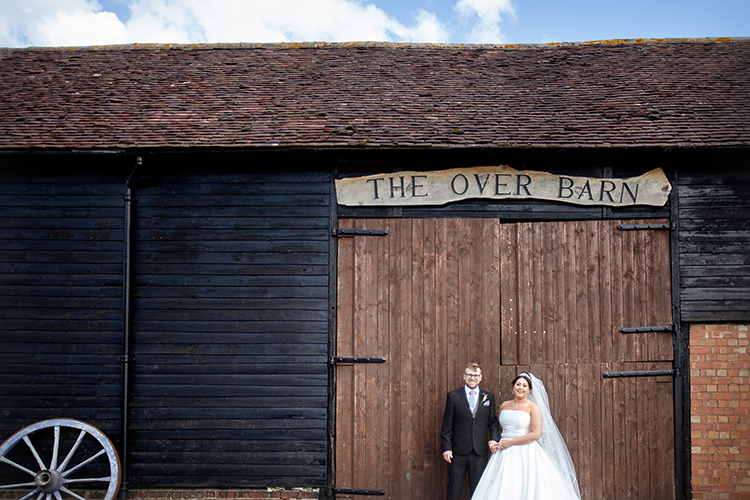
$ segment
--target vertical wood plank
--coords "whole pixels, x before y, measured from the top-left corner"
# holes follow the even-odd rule
[[[669,241],[669,232],[660,230],[653,235],[653,243],[650,247],[649,261],[653,263],[653,280],[652,285],[654,292],[654,303],[656,310],[654,314],[654,325],[673,325],[671,297],[671,280],[670,263],[671,257]],[[671,360],[673,356],[672,334],[656,333],[655,338],[652,359],[660,361]]]
[[[628,476],[626,466],[628,462],[627,458],[625,416],[626,403],[625,396],[625,381],[621,379],[613,379],[611,384],[613,389],[613,423],[615,440],[614,453],[615,459],[613,463],[615,473],[614,478],[614,489],[613,491],[615,498],[624,496],[626,492],[626,487],[628,483]],[[620,371],[623,366],[620,362],[612,365],[613,371]]]
[[[386,358],[386,363],[377,365],[377,394],[368,395],[381,411],[389,415],[392,404],[390,393],[392,371],[390,333],[390,317],[388,313],[390,301],[390,283],[388,269],[391,259],[389,238],[385,237],[372,238],[377,252],[375,259],[377,266],[377,275],[373,277],[373,284],[377,294],[376,305],[377,329],[374,333],[377,337],[377,352],[368,355],[381,356]],[[378,476],[372,483],[368,483],[368,488],[378,489],[382,488],[380,478],[390,474],[391,461],[390,457],[393,452],[393,445],[392,440],[381,440],[374,453],[369,454],[376,456]],[[391,234],[392,229],[386,221],[375,220],[366,222],[368,227],[384,230]],[[389,430],[389,419],[377,418],[377,431],[379,435],[387,434]],[[370,446],[369,450],[373,449],[367,436],[365,440]],[[370,413],[372,407],[368,406]]]
[[[438,417],[439,413],[434,408],[440,408],[442,401],[438,400],[436,386],[438,360],[436,356],[436,349],[437,341],[435,323],[435,285],[436,253],[435,246],[436,220],[424,220],[422,239],[423,248],[422,252],[424,261],[421,267],[421,279],[424,284],[422,295],[423,306],[422,315],[422,322],[423,376],[422,383],[423,387],[422,406],[419,415],[424,417],[423,429],[439,429],[441,424]],[[417,461],[421,468],[421,473],[416,484],[437,484],[436,470],[439,463],[434,459],[440,455],[439,432],[422,432],[421,436],[424,442]],[[414,498],[426,499],[427,492],[425,488],[419,488],[419,494]]]
[[[501,301],[501,264],[500,255],[501,251],[500,234],[501,225],[499,220],[493,220],[491,228],[493,244],[492,245],[492,253],[489,261],[492,265],[488,271],[488,275],[493,278],[488,280],[488,293],[492,298],[490,302],[489,313],[487,320],[488,324],[492,325],[493,330],[490,334],[492,341],[490,361],[486,368],[492,375],[491,384],[489,388],[493,392],[498,390],[500,382],[498,367],[501,363],[502,351],[501,341],[502,335]]]
[[[615,456],[615,430],[614,407],[615,403],[614,396],[614,384],[601,379],[602,395],[600,401],[601,422],[602,434],[602,451],[600,457],[602,464],[601,498],[607,500],[611,500],[615,498],[616,489],[615,484],[616,469]],[[599,365],[598,376],[605,372],[612,371],[612,364],[606,362]]]
[[[540,239],[539,249],[540,255],[540,266],[539,287],[541,294],[541,301],[539,310],[540,322],[539,336],[544,347],[543,362],[548,364],[555,362],[557,355],[554,331],[555,325],[555,288],[554,284],[555,272],[553,238],[554,228],[545,228],[539,227]]]
[[[459,235],[457,247],[458,253],[458,321],[458,331],[459,359],[466,360],[472,360],[474,354],[471,348],[473,333],[471,329],[472,322],[471,313],[472,311],[467,307],[471,300],[471,283],[472,255],[471,251],[474,246],[468,228],[468,222],[462,219],[458,221],[458,235]]]
[[[599,299],[599,321],[596,327],[600,331],[601,347],[600,362],[611,362],[613,358],[613,345],[614,341],[613,314],[614,307],[612,295],[613,283],[612,276],[614,264],[612,257],[612,248],[611,241],[613,229],[611,222],[602,221],[598,222],[598,242],[599,266],[601,270],[599,274],[600,288],[598,295]]]
[[[588,272],[588,234],[586,222],[575,224],[575,258],[574,262],[576,290],[575,297],[577,307],[575,309],[576,315],[576,338],[577,348],[574,359],[578,362],[588,362],[590,359],[590,336],[588,302],[589,281]]]
[[[623,326],[630,326],[636,324],[636,305],[635,272],[634,239],[638,236],[632,231],[622,231],[623,252],[622,256],[623,260],[622,272],[623,288]],[[624,347],[624,355],[623,360],[637,360],[636,337],[632,335],[622,335]]]
[[[517,280],[518,271],[517,258],[517,224],[505,224],[500,227],[500,288],[501,306],[500,310],[501,332],[501,357],[503,365],[510,365],[518,363],[518,357],[517,302],[518,296],[517,291],[518,287]]]
[[[393,313],[398,311],[401,300],[401,292],[399,279],[401,266],[400,259],[401,235],[400,226],[394,221],[389,221],[389,259],[387,263],[387,268],[389,292],[388,314],[389,324],[389,363],[390,379],[389,402],[388,435],[394,437],[389,440],[391,444],[391,453],[389,457],[388,479],[382,488],[387,488],[389,498],[399,498],[401,494],[400,472],[402,469],[401,458],[403,454],[402,443],[400,438],[401,412],[401,403],[400,399],[403,367],[401,362],[402,352],[399,333],[400,315]]]
[[[640,499],[639,492],[639,469],[638,456],[639,452],[638,413],[638,394],[634,379],[623,379],[624,391],[624,400],[627,404],[625,411],[625,438],[626,462],[627,466],[626,471],[626,486],[625,491],[628,498]],[[638,369],[632,364],[629,363],[624,365],[625,370]]]
[[[633,326],[648,325],[647,314],[649,307],[649,302],[641,303],[641,299],[647,299],[648,295],[645,284],[646,266],[644,255],[645,247],[645,238],[648,231],[632,231],[631,239],[633,244],[631,254],[633,257],[633,283],[632,287],[633,291],[633,315],[631,321]],[[649,334],[639,336],[631,335],[635,348],[634,357],[630,360],[645,360],[649,359],[649,354],[647,348]]]
[[[424,342],[425,328],[424,324],[425,306],[424,302],[425,286],[425,228],[427,221],[422,219],[414,221],[412,231],[412,257],[411,288],[412,292],[410,333],[411,343],[409,348],[411,353],[411,402],[407,400],[406,405],[410,407],[410,419],[413,430],[410,441],[411,457],[410,467],[411,473],[406,479],[409,484],[409,490],[413,492],[412,499],[419,500],[423,499],[423,489],[417,485],[424,485],[424,455],[426,440],[424,434],[418,430],[426,428],[423,419],[425,409],[424,405],[425,349]]]
[[[588,314],[588,356],[587,363],[598,363],[602,358],[602,345],[603,341],[601,327],[601,298],[602,274],[608,274],[608,270],[601,267],[599,240],[599,233],[601,227],[598,221],[587,221],[586,226],[587,232],[586,236],[588,253],[587,260],[588,298],[587,304]]]
[[[460,379],[460,373],[463,368],[462,359],[466,359],[466,354],[461,351],[459,340],[461,336],[459,317],[460,290],[459,257],[458,240],[458,220],[452,219],[446,222],[445,255],[445,277],[446,283],[445,294],[447,357],[450,361],[447,382],[449,388]]]
[[[532,318],[534,303],[532,274],[530,271],[533,255],[532,238],[529,224],[518,224],[519,237],[518,239],[519,249],[525,249],[517,252],[518,256],[518,279],[517,302],[519,326],[518,331],[518,363],[523,364],[530,364],[533,358],[533,346],[530,333],[532,329]]]
[[[336,482],[344,487],[351,487],[354,473],[352,444],[354,435],[353,430],[354,421],[353,400],[351,389],[353,385],[353,370],[349,367],[339,366],[337,370],[337,384],[340,389],[336,393],[336,406],[337,410],[336,429]],[[341,356],[351,356],[353,352],[353,328],[354,314],[353,309],[354,295],[354,239],[347,239],[339,242],[338,253],[338,277],[337,292],[339,305],[337,309],[337,353]],[[350,228],[350,221],[342,221],[341,228]]]
[[[550,332],[549,341],[553,347],[552,362],[563,363],[567,361],[566,352],[567,337],[565,320],[567,316],[566,301],[559,298],[564,297],[565,289],[565,268],[566,264],[564,253],[560,250],[565,243],[565,224],[556,224],[549,227],[547,232],[551,235],[550,245],[546,250],[549,256],[550,265],[548,286],[552,293],[550,307],[553,317],[549,326]]]
[[[578,332],[577,316],[576,287],[577,280],[576,259],[576,245],[575,222],[563,223],[565,230],[565,244],[562,250],[564,252],[566,265],[565,272],[565,281],[566,285],[564,294],[565,308],[567,314],[566,321],[565,332]],[[578,335],[566,335],[566,349],[565,360],[572,360],[577,359],[578,349]]]
[[[398,335],[401,346],[400,364],[402,365],[403,376],[399,382],[400,394],[399,402],[401,410],[401,418],[399,423],[401,442],[401,466],[399,474],[401,494],[410,497],[412,491],[411,478],[413,474],[413,451],[412,443],[414,428],[414,394],[411,379],[414,373],[413,344],[414,334],[412,333],[413,317],[410,312],[413,308],[413,274],[412,249],[415,243],[413,236],[414,226],[419,222],[412,219],[403,220],[403,228],[400,232],[401,239],[399,252],[399,260],[401,265],[398,278],[400,285],[399,324]]]
[[[610,273],[612,286],[611,289],[612,311],[612,324],[609,328],[613,341],[613,353],[612,358],[608,360],[616,363],[625,360],[627,355],[626,336],[620,334],[619,330],[625,322],[625,313],[623,309],[625,301],[623,289],[624,285],[623,278],[624,274],[623,245],[623,236],[622,232],[617,231],[614,225],[610,227],[611,268]]]
[[[590,428],[589,432],[590,436],[589,451],[586,462],[588,463],[588,478],[587,491],[595,498],[602,498],[604,494],[602,485],[603,481],[604,469],[610,465],[603,460],[604,454],[604,437],[606,432],[602,425],[602,420],[601,416],[602,406],[601,402],[603,395],[602,391],[603,379],[600,371],[601,363],[594,362],[585,367],[585,376],[589,383],[589,401],[588,422],[579,420],[580,432],[586,432],[586,427]]]

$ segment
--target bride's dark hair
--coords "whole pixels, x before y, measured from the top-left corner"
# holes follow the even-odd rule
[[[531,379],[529,375],[525,373],[521,373],[512,380],[511,386],[514,386],[517,381],[521,378],[524,378],[528,383],[530,392],[533,388],[533,385]]]

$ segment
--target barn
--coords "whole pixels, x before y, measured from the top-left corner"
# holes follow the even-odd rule
[[[102,432],[116,453],[118,478],[84,484],[87,496],[117,482],[118,498],[363,498],[374,495],[397,500],[442,499],[447,476],[440,452],[439,430],[446,393],[460,385],[463,366],[473,359],[484,367],[483,385],[507,400],[514,374],[531,370],[548,384],[553,414],[570,448],[584,499],[714,499],[748,496],[750,265],[750,41],[745,39],[669,39],[516,46],[352,43],[173,45],[0,49],[0,442],[43,422],[62,418],[62,438],[36,446],[63,454],[73,447],[66,423],[83,422]],[[51,470],[58,459],[33,459],[21,444],[0,456],[0,498],[17,499],[34,466]]]

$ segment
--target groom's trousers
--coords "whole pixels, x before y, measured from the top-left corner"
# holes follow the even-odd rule
[[[463,486],[464,478],[468,475],[470,493],[472,495],[480,479],[488,460],[488,456],[482,456],[473,451],[468,455],[454,455],[451,463],[448,464],[449,470],[449,474],[447,494],[447,500],[459,500]]]

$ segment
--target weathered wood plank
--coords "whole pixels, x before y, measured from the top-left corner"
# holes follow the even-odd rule
[[[678,178],[679,206],[680,275],[681,279],[680,294],[682,317],[683,321],[747,321],[750,316],[750,288],[744,280],[736,280],[736,276],[747,276],[750,259],[750,220],[747,216],[750,203],[750,184],[746,170],[746,159],[736,159],[734,165],[721,172],[694,171],[680,174]],[[711,293],[720,288],[719,297]],[[701,279],[690,281],[689,277],[696,277]]]
[[[518,287],[517,278],[516,248],[518,247],[516,225],[505,224],[500,227],[500,260],[501,291],[500,295],[501,305],[500,311],[501,331],[501,357],[503,365],[519,364],[518,353],[518,299],[515,291]]]

